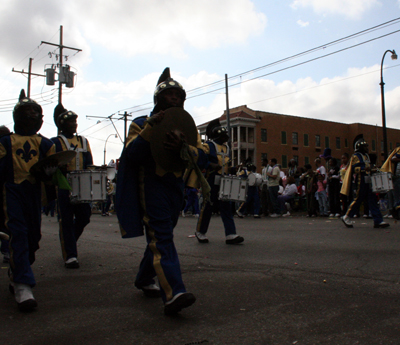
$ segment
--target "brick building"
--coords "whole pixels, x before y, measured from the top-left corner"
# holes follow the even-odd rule
[[[381,165],[384,161],[383,144],[383,134],[382,127],[358,123],[347,124],[329,121],[313,119],[253,110],[244,105],[230,110],[230,118],[232,145],[232,158],[234,166],[250,157],[260,172],[262,158],[276,158],[283,168],[287,168],[288,161],[294,157],[300,166],[309,163],[313,163],[314,159],[322,153],[326,147],[331,148],[332,156],[339,159],[343,153],[353,154],[353,140],[359,134],[363,134],[369,145],[370,154],[375,154],[377,158],[377,165]],[[388,152],[400,145],[400,130],[387,128]],[[208,122],[197,126],[203,138]],[[226,110],[220,118],[221,125],[226,127]]]

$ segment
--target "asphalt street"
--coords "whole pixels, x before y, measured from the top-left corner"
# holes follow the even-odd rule
[[[394,220],[388,220],[392,227],[375,230],[371,219],[357,219],[354,229],[346,229],[340,220],[327,218],[309,218],[298,215],[286,218],[235,218],[238,233],[246,238],[242,245],[225,245],[222,221],[216,215],[212,218],[208,234],[211,243],[201,245],[193,236],[197,219],[193,217],[180,218],[175,234],[175,242],[180,258],[183,276],[187,289],[197,297],[196,303],[176,316],[164,316],[162,299],[148,299],[133,285],[138,266],[145,247],[145,238],[121,239],[116,216],[104,217],[95,213],[79,242],[79,260],[82,268],[71,270],[64,268],[58,237],[58,225],[55,218],[43,216],[41,247],[33,266],[37,282],[34,293],[39,305],[35,312],[19,313],[14,299],[8,291],[7,264],[1,264],[0,283],[0,344],[171,344],[175,345],[214,344],[326,344],[342,345],[351,344],[400,344],[400,225]]]

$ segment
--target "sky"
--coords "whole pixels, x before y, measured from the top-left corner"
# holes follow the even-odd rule
[[[95,166],[119,157],[123,146],[124,126],[121,115],[126,111],[130,115],[128,124],[136,117],[148,114],[153,106],[153,93],[158,79],[165,67],[170,67],[172,77],[183,85],[187,93],[185,108],[199,125],[222,115],[226,107],[225,74],[228,78],[229,108],[245,105],[252,109],[288,115],[346,123],[357,122],[382,126],[380,77],[382,60],[386,50],[400,51],[400,0],[135,0],[79,0],[59,1],[1,0],[0,5],[0,43],[3,48],[0,57],[0,112],[3,124],[13,130],[12,110],[17,101],[21,88],[27,89],[27,75],[11,71],[28,71],[29,59],[32,58],[32,73],[43,75],[45,69],[58,63],[58,47],[41,42],[60,44],[60,26],[63,30],[63,45],[81,50],[63,49],[64,62],[76,73],[73,88],[63,87],[62,105],[78,114],[78,133],[90,140]],[[388,128],[400,129],[400,60],[392,60],[389,51],[382,62],[385,93],[386,124]],[[51,138],[58,133],[53,120],[53,111],[58,102],[58,83],[54,86],[46,85],[46,78],[32,75],[30,96],[43,106],[44,120],[40,133]]]

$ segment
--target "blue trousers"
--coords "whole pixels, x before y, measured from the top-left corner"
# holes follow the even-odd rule
[[[226,236],[236,234],[236,229],[233,217],[231,202],[218,200],[219,186],[214,184],[210,184],[211,188],[210,197],[210,201],[206,202],[203,202],[203,204],[200,215],[197,225],[197,231],[203,233],[203,234],[207,233],[212,213],[212,203],[218,203],[219,207],[220,215],[223,222]]]
[[[253,202],[253,207],[254,215],[259,215],[260,209],[260,199],[258,189],[258,187],[254,186],[249,186],[248,189],[247,194],[247,198],[245,202],[241,204],[241,205],[238,210],[240,212],[246,211],[250,203]]]
[[[58,192],[59,222],[59,234],[62,251],[62,255],[65,261],[70,258],[78,256],[77,249],[77,241],[83,232],[85,227],[90,223],[91,209],[90,204],[86,203],[71,204],[69,196],[69,191],[65,190],[59,190]]]
[[[182,277],[178,255],[173,240],[173,230],[177,223],[183,202],[183,180],[172,176],[166,181],[161,178],[151,177],[144,178],[141,190],[141,201],[144,214],[143,221],[145,226],[146,234],[147,246],[137,274],[135,284],[139,288],[154,283],[155,275],[158,278],[161,290],[161,296],[164,302],[171,300],[176,294],[186,292]]]
[[[368,203],[369,209],[373,218],[375,225],[379,224],[384,220],[377,204],[377,199],[376,195],[372,192],[371,185],[366,183],[363,176],[358,175],[356,182],[356,196],[350,204],[347,210],[346,215],[352,217],[359,212],[359,208],[362,202]]]
[[[200,213],[199,208],[199,202],[197,192],[198,191],[194,188],[188,188],[187,191],[187,197],[188,197],[186,205],[184,209],[185,214],[188,210],[190,206],[193,206],[193,214],[198,214]]]
[[[33,287],[36,283],[31,266],[35,260],[35,253],[39,248],[39,242],[41,238],[41,200],[40,185],[32,185],[29,181],[25,181],[19,185],[11,185],[9,189],[6,182],[6,201],[5,205],[8,219],[6,226],[10,235],[9,247],[10,251],[10,265],[12,274],[12,278],[15,283],[27,284]]]

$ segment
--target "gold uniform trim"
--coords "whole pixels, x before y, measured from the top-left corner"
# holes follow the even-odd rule
[[[144,211],[143,221],[146,227],[146,231],[151,239],[149,246],[150,249],[153,253],[153,266],[157,275],[160,284],[166,295],[167,302],[173,298],[173,293],[172,288],[169,283],[166,277],[161,264],[161,254],[156,246],[157,242],[157,238],[155,236],[155,232],[153,228],[149,224],[150,219],[146,211],[145,199],[144,186],[144,168],[140,166],[139,173],[139,186],[140,200],[141,206]]]

